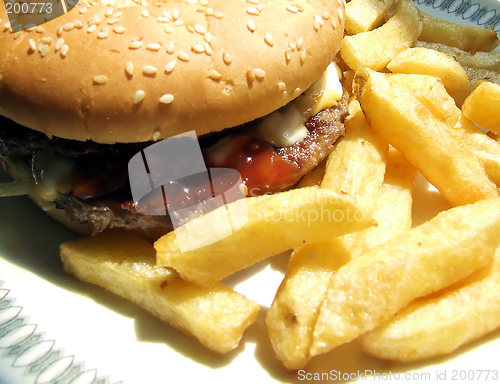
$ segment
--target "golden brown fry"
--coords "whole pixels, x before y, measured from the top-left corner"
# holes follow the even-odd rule
[[[500,134],[500,85],[489,82],[481,82],[466,99],[462,107],[462,113],[470,120],[482,127],[496,134]]]
[[[198,286],[183,280],[173,270],[155,267],[155,251],[151,244],[138,236],[116,232],[108,232],[92,237],[63,243],[60,248],[62,260],[66,271],[83,281],[98,285],[133,302],[168,324],[192,335],[202,344],[216,353],[226,353],[237,347],[245,329],[256,320],[259,309],[257,304],[221,284],[208,288]]]
[[[406,159],[414,166],[435,186],[452,205],[468,204],[479,200],[498,197],[497,187],[490,181],[478,160],[470,156],[463,148],[463,144],[449,132],[447,126],[439,120],[412,95],[403,88],[392,82],[384,75],[367,69],[359,72],[357,92],[363,109],[371,127],[388,141],[392,145],[403,153]]]
[[[463,116],[462,115],[457,124],[450,131],[454,134],[468,146],[468,149],[473,156],[477,157],[484,168],[489,178],[500,188],[500,143],[479,130],[476,126]]]
[[[498,248],[492,265],[477,272],[458,284],[435,294],[415,301],[384,324],[363,336],[361,341],[364,351],[379,358],[391,360],[406,361],[413,361],[431,358],[448,354],[462,346],[487,334],[500,327],[500,248]]]
[[[328,158],[323,179],[321,183],[321,187],[358,200],[361,205],[369,211],[374,211],[376,196],[382,184],[385,170],[386,156],[388,148],[386,142],[370,129],[358,101],[354,99],[348,105],[349,115],[345,122],[346,133],[342,140],[337,143],[335,151]]]
[[[479,51],[491,52],[499,43],[498,35],[493,30],[472,26],[464,26],[433,17],[419,10],[419,12],[423,25],[422,31],[418,39],[426,42],[437,43],[459,48],[472,53]]]
[[[461,111],[456,105],[454,100],[447,92],[441,80],[436,77],[427,75],[411,74],[392,74],[390,79],[408,90],[413,95],[428,109],[438,118],[452,128],[457,122],[461,115]]]
[[[425,48],[410,48],[401,52],[387,64],[387,68],[394,73],[421,74],[435,76],[440,78],[448,92],[455,100],[457,105],[461,106],[463,102],[471,90],[470,82],[465,71],[459,63],[451,57],[437,51]]]
[[[345,10],[346,14],[345,19],[345,28],[348,34],[351,35],[369,31],[380,26],[385,20],[389,18],[391,12],[397,3],[397,0],[352,0],[346,4]]]
[[[238,201],[219,208],[199,218],[193,220],[162,237],[155,244],[158,265],[172,267],[185,279],[201,285],[211,285],[225,277],[263,259],[298,247],[307,242],[315,242],[364,229],[373,223],[370,215],[352,199],[317,187],[297,189],[266,196],[251,197],[244,200],[248,214],[248,220],[244,226],[215,242],[210,241],[213,235],[211,230],[220,226],[227,210],[231,211],[235,203],[240,204]],[[182,245],[189,250],[182,252],[176,237],[180,228],[193,237],[184,239],[190,243]],[[196,248],[191,242],[199,245],[200,241],[208,245]]]
[[[389,19],[384,25],[372,31],[366,32],[351,36],[344,37],[341,47],[341,56],[351,69],[356,70],[360,66],[365,66],[377,70],[383,69],[389,61],[405,48],[410,47],[419,36],[421,29],[421,24],[416,7],[411,0],[401,0],[394,16]]]
[[[456,282],[492,261],[493,255],[500,242],[500,199],[492,199],[465,206],[457,207],[441,213],[429,221],[402,234],[372,249],[340,268],[332,277],[315,326],[311,355],[316,355],[327,352],[337,346],[350,341],[382,324],[416,298],[430,294]]]

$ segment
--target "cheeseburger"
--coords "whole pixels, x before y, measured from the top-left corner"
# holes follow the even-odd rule
[[[195,130],[207,167],[226,167],[239,171],[247,196],[288,190],[331,153],[336,142],[344,133],[343,121],[346,114],[346,103],[339,80],[340,73],[333,61],[339,49],[344,29],[344,0],[179,0],[173,1],[127,0],[81,0],[71,11],[49,22],[14,33],[4,9],[0,9],[1,28],[0,33],[0,161],[15,181],[0,185],[0,195],[28,194],[46,211],[79,231],[95,233],[110,228],[138,231],[154,237],[169,230],[171,226],[169,216],[150,216],[139,213],[131,196],[127,164],[134,155],[155,142]]]

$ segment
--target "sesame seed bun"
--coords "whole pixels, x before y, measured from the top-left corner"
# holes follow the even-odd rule
[[[306,89],[319,77],[338,51],[344,28],[344,0],[224,0],[172,1],[156,6],[154,1],[133,3],[81,0],[79,4],[66,14],[38,27],[16,33],[3,26],[7,19],[4,8],[0,6],[0,45],[2,49],[0,60],[0,113],[23,125],[51,136],[108,143],[157,140],[192,130],[199,135],[236,126],[267,114],[288,103]]]

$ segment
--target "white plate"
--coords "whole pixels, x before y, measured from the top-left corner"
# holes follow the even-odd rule
[[[357,379],[364,382],[396,381],[405,382],[420,381],[434,383],[479,382],[488,375],[488,382],[500,383],[498,357],[500,350],[499,331],[446,358],[416,365],[390,364],[365,356],[354,342],[314,359],[306,370],[293,373],[285,371],[274,357],[263,325],[264,309],[256,323],[248,329],[239,348],[225,357],[213,355],[186,336],[170,328],[135,306],[99,288],[76,281],[64,274],[58,258],[58,244],[77,236],[47,217],[26,198],[7,198],[0,201],[0,384],[56,382],[149,384],[156,383],[213,383],[346,382]],[[417,0],[419,7],[436,16],[463,24],[486,25],[496,22],[496,31],[500,32],[500,1],[491,0],[475,3],[463,0],[445,0],[431,1]],[[266,306],[270,304],[288,260],[281,256],[251,268],[252,277],[245,280],[248,274],[232,277],[229,282],[239,291]],[[420,190],[415,201],[416,223],[421,222],[447,206],[438,193],[427,190],[421,178],[416,187]],[[323,380],[312,373],[322,374]]]

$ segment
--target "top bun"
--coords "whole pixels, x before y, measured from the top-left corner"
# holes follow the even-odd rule
[[[149,1],[80,0],[79,4],[63,16],[29,30],[13,33],[8,24],[0,28],[0,113],[27,127],[43,132],[49,136],[106,143],[158,140],[191,130],[199,135],[239,125],[272,112],[295,98],[318,78],[337,53],[344,30],[344,0],[203,0]],[[7,18],[4,8],[0,6],[0,18],[3,26]]]

